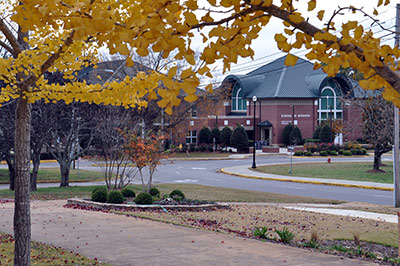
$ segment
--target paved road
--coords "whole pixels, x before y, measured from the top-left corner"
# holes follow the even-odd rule
[[[365,262],[291,247],[221,234],[178,226],[106,213],[67,209],[62,207],[65,201],[33,201],[31,210],[32,214],[32,239],[75,251],[81,254],[92,258],[96,258],[114,265],[271,265],[378,265],[369,262]],[[12,223],[13,203],[0,204],[0,231],[12,233]]]
[[[218,173],[221,168],[238,165],[244,165],[251,166],[252,158],[247,159],[229,160],[178,161],[170,162],[160,166],[154,176],[154,183],[189,183],[231,188],[245,189],[258,191],[279,193],[302,196],[310,196],[318,198],[364,202],[388,205],[393,205],[393,192],[385,191],[330,186],[272,181],[249,179]],[[273,155],[271,156],[257,156],[257,165],[281,163],[289,163],[289,157],[284,155]],[[327,158],[294,158],[293,163],[304,162],[325,162]],[[99,170],[99,168],[91,166],[91,162],[81,161],[81,168],[91,170]],[[57,167],[56,163],[45,163],[40,167]],[[349,161],[355,159],[345,158],[334,158],[333,161]],[[357,161],[372,161],[373,158],[357,158]],[[41,186],[55,186],[51,184],[41,184]],[[0,185],[0,188],[7,188],[7,185]],[[133,182],[140,183],[139,177]],[[383,160],[390,160],[390,157],[384,157]],[[80,186],[85,184],[76,184]]]

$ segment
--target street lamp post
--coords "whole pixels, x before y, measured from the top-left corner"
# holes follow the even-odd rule
[[[253,158],[252,167],[253,169],[256,168],[255,153],[256,155],[256,107],[257,97],[255,96],[254,95],[252,99],[253,101],[253,105],[254,109],[253,116],[253,137]]]

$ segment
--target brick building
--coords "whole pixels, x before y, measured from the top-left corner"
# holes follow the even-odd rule
[[[220,89],[229,88],[230,96],[223,104],[223,111],[218,115],[202,115],[201,110],[197,110],[195,115],[188,118],[188,127],[186,139],[186,143],[196,143],[199,130],[205,125],[212,128],[216,125],[221,129],[226,126],[233,128],[238,124],[243,125],[247,132],[250,140],[254,138],[254,108],[256,121],[255,139],[265,141],[266,145],[282,144],[281,138],[284,127],[290,123],[300,128],[303,138],[312,138],[313,133],[318,125],[326,121],[330,122],[338,121],[345,125],[351,125],[350,130],[345,131],[336,137],[336,142],[353,141],[362,136],[360,126],[361,110],[342,99],[345,94],[354,97],[363,97],[363,92],[356,82],[340,74],[334,77],[328,77],[321,69],[313,70],[313,64],[300,58],[295,66],[290,67],[284,66],[285,56],[244,75],[230,75],[225,78]],[[254,95],[257,100],[253,102]]]

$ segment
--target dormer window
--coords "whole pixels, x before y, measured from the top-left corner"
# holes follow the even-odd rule
[[[232,96],[232,111],[246,111],[247,108],[246,99],[244,99],[243,91],[240,87],[238,83],[235,83],[234,87],[233,85]]]

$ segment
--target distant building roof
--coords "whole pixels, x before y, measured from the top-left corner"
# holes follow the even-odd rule
[[[258,99],[275,98],[320,98],[321,91],[328,81],[333,79],[339,86],[342,91],[342,95],[346,95],[350,94],[353,97],[365,97],[365,91],[359,86],[357,81],[352,80],[343,75],[339,74],[333,78],[328,76],[320,69],[314,70],[312,63],[299,57],[296,65],[287,67],[284,63],[286,56],[284,56],[245,75],[229,75],[224,79],[223,84],[237,82],[244,91],[244,98],[249,99],[256,95]]]

